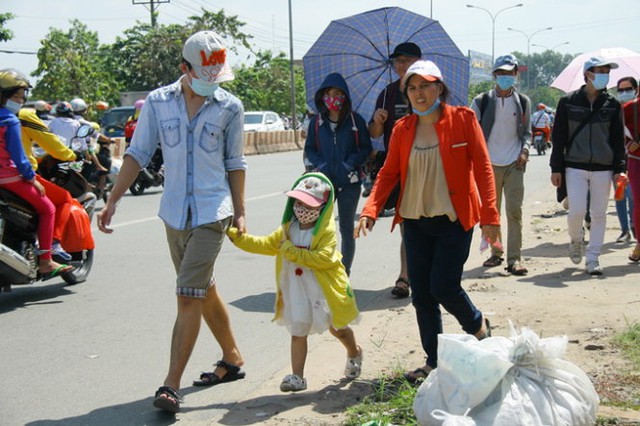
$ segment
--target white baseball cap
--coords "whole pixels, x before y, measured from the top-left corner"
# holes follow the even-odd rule
[[[408,80],[412,75],[417,74],[424,78],[426,80],[431,82],[438,81],[443,81],[442,73],[435,63],[429,60],[418,60],[411,65],[408,69],[401,82],[401,88],[404,88]]]
[[[219,35],[213,31],[201,31],[194,34],[188,38],[184,45],[182,53],[183,57],[193,68],[198,78],[208,83],[220,83],[233,80],[234,76],[230,66],[227,60],[227,51],[223,44]]]

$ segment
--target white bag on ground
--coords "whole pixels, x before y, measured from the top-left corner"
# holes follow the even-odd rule
[[[586,374],[578,367],[562,358],[566,350],[567,340],[566,336],[541,339],[531,330],[525,327],[518,333],[510,322],[511,338],[493,337],[478,341],[473,336],[445,334],[438,336],[438,368],[431,372],[416,394],[414,405],[414,411],[420,425],[443,425],[446,415],[461,416],[455,419],[473,421],[479,426],[549,425],[586,426],[595,424],[599,398]]]

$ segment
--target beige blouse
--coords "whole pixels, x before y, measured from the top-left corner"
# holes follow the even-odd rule
[[[439,144],[427,147],[419,147],[415,140],[410,156],[407,177],[399,212],[401,217],[409,219],[418,219],[422,217],[431,217],[447,215],[452,222],[458,219],[451,201],[440,154],[438,148]]]

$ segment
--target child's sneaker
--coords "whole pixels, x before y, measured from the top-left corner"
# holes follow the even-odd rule
[[[293,392],[302,391],[307,389],[307,384],[306,379],[301,378],[297,375],[291,374],[284,377],[280,385],[280,390],[283,392]]]
[[[358,347],[359,349],[359,355],[355,357],[348,357],[345,368],[345,377],[348,379],[355,379],[359,377],[361,373],[362,364],[363,358],[363,353],[362,348]]]

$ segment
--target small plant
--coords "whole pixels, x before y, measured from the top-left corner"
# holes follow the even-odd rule
[[[347,419],[344,424],[348,426],[374,425],[378,426],[393,425],[415,425],[417,424],[413,409],[413,404],[417,388],[400,376],[395,375],[393,376],[385,376],[372,383],[373,390],[371,395],[364,397],[362,403],[347,410]]]
[[[640,370],[640,322],[631,323],[627,322],[627,329],[623,332],[614,336],[613,341],[616,346],[620,347],[625,357],[633,363],[635,370]]]

